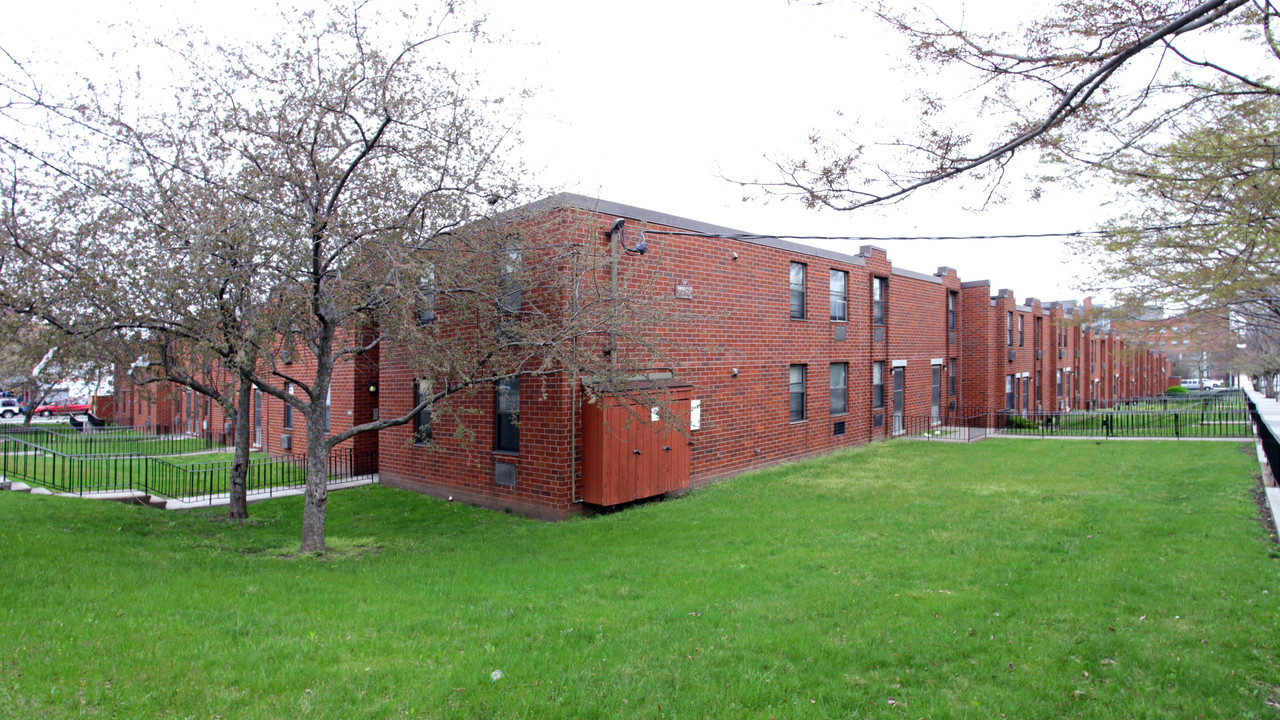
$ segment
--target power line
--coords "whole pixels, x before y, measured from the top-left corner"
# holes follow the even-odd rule
[[[1056,233],[1031,233],[967,235],[879,236],[832,236],[738,233],[713,233],[686,231],[644,230],[640,234],[656,234],[750,241],[775,239],[805,241],[919,241],[938,240],[943,241],[976,240],[1073,238],[1098,238],[1136,232],[1141,233],[1158,232],[1181,228],[1181,226],[1158,226],[1154,227],[1128,229],[1121,231],[1094,230],[1090,231],[1076,231]]]

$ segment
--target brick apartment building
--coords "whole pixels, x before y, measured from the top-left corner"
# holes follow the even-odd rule
[[[675,350],[667,368],[643,367],[638,381],[661,386],[680,433],[649,410],[616,398],[588,402],[583,382],[565,376],[525,377],[485,393],[449,399],[454,411],[354,439],[353,448],[375,454],[382,483],[542,517],[565,517],[586,504],[609,505],[702,483],[753,468],[902,434],[950,418],[1002,412],[1024,413],[1097,407],[1161,392],[1168,385],[1169,363],[1147,347],[1132,348],[1102,323],[1091,322],[1090,303],[1017,301],[1011,290],[993,292],[987,281],[963,282],[952,267],[928,274],[895,267],[882,249],[864,245],[856,254],[839,253],[577,195],[559,195],[535,206],[538,214],[605,246],[616,222],[623,219],[629,237],[644,237],[650,250],[625,262],[646,263],[696,320],[671,332],[698,339],[699,350]],[[412,371],[387,351],[335,369],[330,419],[336,431],[381,416],[401,416],[415,406],[417,387]],[[118,423],[162,425],[192,431],[225,426],[218,407],[174,388],[147,394],[125,389],[119,402]],[[300,452],[305,439],[300,425],[295,436],[285,403],[254,391],[253,444],[267,452]]]

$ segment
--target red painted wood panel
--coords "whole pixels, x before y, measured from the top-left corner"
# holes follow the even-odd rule
[[[690,447],[685,436],[664,417],[655,422],[651,420],[651,409],[617,398],[601,398],[597,402],[583,405],[583,478],[582,495],[585,502],[605,506],[621,504],[689,487]],[[666,410],[680,427],[687,428],[690,410],[690,389],[679,388],[671,391],[670,405]]]

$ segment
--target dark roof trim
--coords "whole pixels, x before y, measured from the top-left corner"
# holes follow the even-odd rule
[[[928,275],[904,269],[894,267],[892,271],[892,275],[906,277],[939,285],[943,285],[943,278],[935,275]]]
[[[707,235],[734,235],[751,234],[743,231],[614,202],[571,193],[561,193],[527,205],[528,210],[550,210],[561,207],[568,207],[672,227]],[[774,237],[754,237],[750,238],[733,238],[735,240],[826,259],[847,264],[865,267],[865,259],[861,257],[813,247]]]

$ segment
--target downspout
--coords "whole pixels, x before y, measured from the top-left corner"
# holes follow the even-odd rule
[[[623,240],[622,236],[625,220],[620,218],[614,223],[609,232],[610,246],[611,290],[611,303],[614,315],[613,319],[616,323],[618,289],[618,279],[619,247]],[[610,339],[610,359],[611,367],[617,369],[617,335],[611,324]]]

